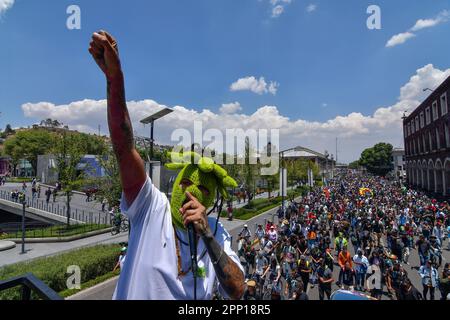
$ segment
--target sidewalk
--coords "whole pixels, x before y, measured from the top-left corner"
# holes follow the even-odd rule
[[[124,242],[128,241],[128,234],[121,234],[114,236],[110,234],[104,234],[96,236],[65,243],[48,243],[26,244],[25,246],[26,254],[21,254],[21,244],[17,244],[15,248],[5,251],[0,252],[0,268],[4,266],[20,262],[32,260],[38,258],[46,257],[85,247],[101,244],[108,244]]]

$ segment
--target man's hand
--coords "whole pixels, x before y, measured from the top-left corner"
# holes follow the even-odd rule
[[[190,192],[185,192],[188,202],[184,204],[180,211],[183,216],[183,222],[186,227],[191,223],[193,223],[195,231],[201,236],[203,236],[211,232],[207,218],[206,209]]]
[[[120,62],[118,49],[117,42],[111,35],[104,31],[100,31],[93,34],[92,39],[90,43],[89,51],[100,68],[106,76],[108,80],[114,79],[118,75],[121,73],[121,66]]]

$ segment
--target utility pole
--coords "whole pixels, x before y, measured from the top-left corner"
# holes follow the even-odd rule
[[[338,137],[336,137],[336,165],[338,162]]]

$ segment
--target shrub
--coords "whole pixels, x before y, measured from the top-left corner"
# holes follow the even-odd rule
[[[98,277],[111,272],[120,254],[120,245],[99,245],[99,246],[84,248],[55,256],[33,260],[29,262],[23,262],[7,266],[0,269],[0,279],[4,280],[29,273],[33,274],[45,283],[56,292],[60,292],[67,289],[66,281],[69,275],[66,273],[69,266],[75,265],[80,267],[81,273],[81,283],[85,283]],[[15,300],[20,299],[20,287],[0,292],[0,300]]]

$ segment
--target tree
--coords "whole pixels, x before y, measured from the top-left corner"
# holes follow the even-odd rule
[[[393,146],[387,143],[379,143],[372,148],[368,148],[362,152],[359,164],[367,169],[371,173],[375,175],[382,176],[393,170],[392,158],[392,154]]]
[[[2,132],[2,137],[5,138],[10,135],[14,134],[15,132],[12,128],[10,124],[7,124],[3,133]]]
[[[357,161],[354,161],[349,164],[349,168],[352,169],[358,169],[360,166],[359,160],[355,160]]]
[[[35,173],[37,172],[37,163],[38,155],[48,154],[51,150],[54,142],[54,134],[48,132],[48,131],[40,129],[32,129],[18,132],[12,137],[6,140],[4,145],[5,149],[5,154],[11,156],[14,170],[15,170],[20,160],[25,159],[30,162]]]
[[[110,206],[119,206],[122,192],[122,188],[121,184],[119,166],[115,155],[112,149],[109,149],[102,155],[98,157],[98,159],[104,171],[105,176],[100,179],[97,179],[95,182],[98,188],[98,195],[100,196],[97,201],[101,201],[105,198]]]
[[[70,218],[71,214],[70,210],[70,206],[72,191],[80,186],[84,175],[82,171],[77,169],[78,165],[83,157],[86,153],[86,148],[85,139],[82,135],[74,133],[67,133],[65,130],[61,136],[57,135],[55,138],[53,152],[55,154],[59,178],[59,180],[63,186],[63,190],[67,200],[66,206],[67,224],[68,228],[70,225]]]
[[[245,163],[243,168],[244,182],[246,186],[247,191],[251,191],[251,187],[255,185],[255,177],[256,165],[254,164],[253,163],[256,158],[255,157],[255,152],[252,146],[251,145],[249,137],[245,137],[245,153],[244,155],[245,159]]]

